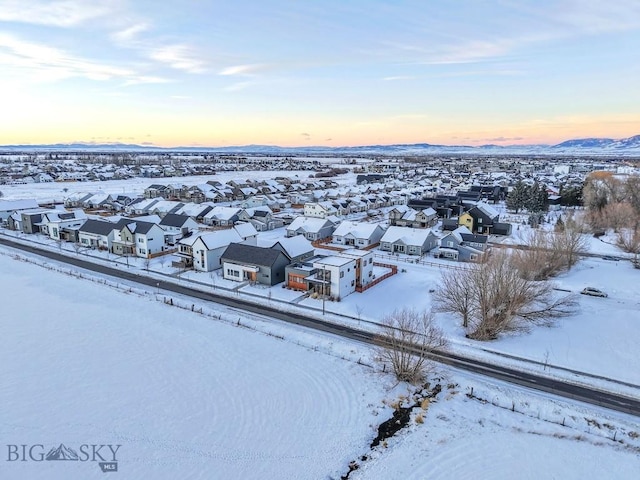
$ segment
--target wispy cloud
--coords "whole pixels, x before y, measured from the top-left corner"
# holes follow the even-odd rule
[[[381,80],[386,81],[406,81],[413,80],[417,77],[411,76],[388,76],[390,77],[385,77]]]
[[[230,92],[234,92],[243,90],[251,86],[256,83],[252,81],[246,81],[242,82],[238,82],[230,85],[224,88],[224,90]]]
[[[115,32],[111,34],[111,38],[119,44],[123,46],[138,46],[139,44],[138,38],[140,33],[150,30],[149,24],[145,23],[137,23],[121,30]]]
[[[227,76],[251,76],[263,71],[269,67],[263,64],[247,64],[245,65],[238,65],[227,67],[220,71],[218,75]]]
[[[166,64],[174,69],[185,71],[189,73],[204,73],[208,70],[206,62],[198,56],[193,49],[186,45],[178,44],[174,45],[168,45],[162,46],[150,51],[149,57],[157,61]]]
[[[94,18],[104,16],[111,12],[110,2],[97,2],[78,0],[62,0],[58,1],[42,0],[3,0],[0,4],[0,21],[25,23],[61,27],[71,27]]]
[[[0,34],[0,64],[9,67],[9,71],[30,72],[29,78],[39,82],[46,81],[55,81],[67,78],[78,77],[98,81],[103,81],[115,79],[123,80],[127,86],[139,83],[158,83],[165,80],[158,77],[146,76],[132,69],[119,66],[101,63],[75,56],[63,50],[40,44],[26,41],[12,35]]]

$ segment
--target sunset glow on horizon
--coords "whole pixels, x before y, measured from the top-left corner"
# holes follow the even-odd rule
[[[345,146],[406,143],[457,145],[556,144],[568,139],[591,137],[623,138],[640,134],[640,3],[635,0],[497,0],[486,2],[405,1],[397,2],[370,0],[308,2],[239,0],[234,2],[119,0],[110,2],[6,0],[0,3],[0,80],[3,114],[0,120],[0,144],[97,143],[129,143],[169,147],[250,145],[311,146]]]

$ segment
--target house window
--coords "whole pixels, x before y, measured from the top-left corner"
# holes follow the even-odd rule
[[[355,282],[353,279],[351,282],[351,283],[352,288],[355,284]]]
[[[143,241],[143,240],[140,236],[138,239],[138,243],[142,243]]]
[[[453,241],[448,241],[447,244],[448,247],[452,248],[453,246]]]
[[[477,222],[480,223],[482,223],[482,218],[478,218]]]
[[[340,278],[343,278],[344,276],[344,271],[341,271],[340,274]]]
[[[369,277],[373,276],[372,275],[372,271],[369,271],[368,274]]]
[[[81,241],[82,244],[88,244],[88,240],[86,238],[82,238]]]
[[[372,264],[373,260],[373,258],[369,258],[369,264]]]

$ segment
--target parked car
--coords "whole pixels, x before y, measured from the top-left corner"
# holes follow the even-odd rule
[[[581,294],[600,297],[608,297],[608,294],[598,289],[591,287],[585,287],[581,292]]]
[[[602,259],[612,261],[619,261],[619,258],[613,256],[607,255],[605,255],[601,257]]]

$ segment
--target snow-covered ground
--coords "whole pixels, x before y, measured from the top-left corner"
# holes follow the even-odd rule
[[[370,440],[374,416],[381,408],[382,388],[369,368],[259,333],[172,307],[145,297],[125,293],[0,255],[0,290],[2,294],[0,349],[0,445],[44,445],[45,452],[61,443],[76,450],[83,444],[122,444],[117,456],[119,479],[231,478],[254,479],[299,478],[315,479],[343,471],[351,453]],[[5,462],[7,451],[2,451],[2,479],[104,478],[97,464],[90,462]]]
[[[445,389],[423,414],[423,423],[411,422],[409,427],[372,452],[368,448],[379,424],[390,416],[392,402],[411,391],[378,371],[369,348],[211,305],[198,304],[194,312],[163,304],[161,295],[85,273],[80,277],[61,273],[53,261],[47,268],[15,259],[7,248],[0,257],[0,288],[3,294],[2,334],[0,338],[0,445],[35,446],[34,457],[62,444],[79,452],[82,444],[117,445],[118,479],[228,478],[295,479],[340,478],[354,459],[361,465],[353,479],[418,478],[633,478],[638,469],[638,425],[634,418],[557,400],[498,382],[494,383],[444,369],[440,373]],[[104,478],[96,462],[28,461],[4,462],[2,479]]]

